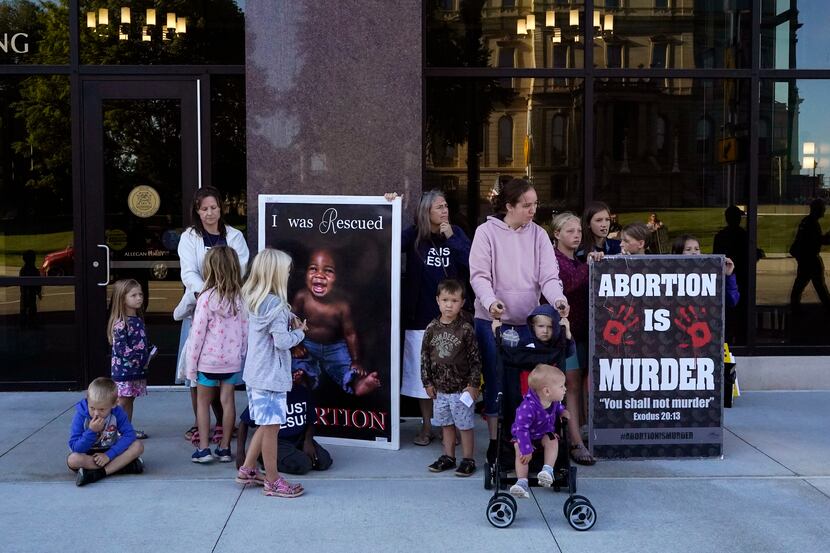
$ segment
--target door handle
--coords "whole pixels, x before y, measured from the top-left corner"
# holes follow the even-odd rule
[[[95,283],[99,286],[106,286],[109,284],[110,276],[110,248],[105,244],[98,244],[97,247],[105,249],[106,253],[106,281]]]

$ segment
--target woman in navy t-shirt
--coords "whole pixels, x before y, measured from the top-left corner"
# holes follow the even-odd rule
[[[470,240],[459,227],[449,223],[449,209],[444,193],[438,190],[430,190],[421,196],[416,215],[416,224],[404,230],[402,234],[401,247],[406,256],[401,305],[404,340],[403,375],[400,394],[418,399],[423,420],[422,427],[413,441],[416,445],[428,445],[434,437],[431,431],[432,402],[427,395],[421,382],[420,360],[421,344],[426,326],[440,314],[436,302],[437,284],[445,278],[456,278],[462,282],[468,282]],[[467,303],[471,305],[472,298],[467,298]]]

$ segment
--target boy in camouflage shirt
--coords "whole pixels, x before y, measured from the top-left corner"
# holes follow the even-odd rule
[[[462,461],[455,472],[456,476],[468,477],[475,472],[474,447],[474,418],[473,405],[478,396],[481,371],[481,362],[473,327],[459,316],[464,302],[464,287],[457,280],[447,279],[439,283],[436,297],[441,316],[432,321],[426,328],[422,344],[421,357],[421,372],[423,385],[427,393],[434,401],[433,411],[435,424],[443,427],[443,455],[428,467],[431,472],[442,472],[456,467],[455,450],[456,427],[460,431],[463,456]]]

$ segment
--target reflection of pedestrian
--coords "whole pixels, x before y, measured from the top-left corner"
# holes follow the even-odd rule
[[[41,286],[20,285],[20,327],[34,327],[37,323],[37,301],[42,298],[42,293]],[[39,277],[40,273],[35,265],[35,252],[32,250],[27,250],[22,255],[24,264],[19,273],[19,277]]]
[[[745,213],[736,205],[731,205],[723,212],[727,225],[715,234],[713,245],[713,254],[723,254],[734,262],[734,272],[739,290],[748,291],[748,262],[749,241],[747,232],[740,224]],[[743,294],[737,305],[733,308],[726,308],[726,341],[730,343],[745,343],[746,329],[747,302],[746,298],[747,294]]]
[[[810,204],[810,212],[799,224],[795,239],[789,251],[798,263],[797,271],[790,298],[791,305],[794,310],[799,308],[802,294],[808,283],[812,283],[822,303],[826,309],[830,309],[830,297],[824,276],[824,265],[820,253],[822,244],[830,244],[830,232],[823,235],[819,221],[825,214],[825,202],[821,199],[814,199]]]
[[[614,239],[619,239],[619,236],[622,231],[622,225],[618,222],[618,218],[617,214],[613,213],[610,216],[610,223],[607,238]]]
[[[646,225],[651,233],[648,249],[651,253],[657,253],[661,254],[669,252],[670,248],[668,237],[668,229],[661,220],[657,217],[656,213],[651,213],[648,221]]]

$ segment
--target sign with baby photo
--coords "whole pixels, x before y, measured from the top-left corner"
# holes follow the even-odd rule
[[[612,256],[590,265],[590,361],[591,375],[589,433],[592,454],[605,458],[722,457],[724,305],[724,257],[709,255],[665,255],[661,256]]]
[[[316,408],[315,436],[322,442],[399,449],[399,327],[401,200],[390,202],[381,197],[335,196],[259,195],[259,249],[276,248],[289,253],[293,260],[288,295],[294,314],[308,323],[303,346],[292,351],[294,369],[310,373]]]

